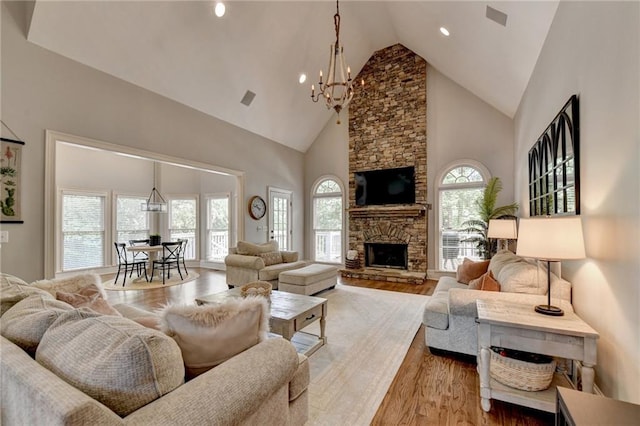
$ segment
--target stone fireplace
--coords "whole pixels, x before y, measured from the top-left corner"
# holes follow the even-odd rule
[[[406,270],[408,265],[408,244],[372,243],[365,243],[365,267],[378,267],[395,269]]]
[[[358,251],[363,268],[356,270],[343,270],[343,276],[400,282],[422,283],[426,277],[427,263],[427,216],[426,201],[427,181],[426,158],[426,61],[404,46],[397,44],[374,53],[356,79],[364,79],[366,85],[358,88],[349,107],[349,249]],[[356,191],[355,172],[400,168],[414,166],[415,194],[415,204],[356,205]],[[394,252],[401,249],[403,253],[384,253],[388,250]]]

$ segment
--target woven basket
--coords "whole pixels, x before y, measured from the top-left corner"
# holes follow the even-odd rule
[[[360,259],[355,259],[351,260],[349,259],[345,259],[345,267],[348,269],[360,269],[361,267],[360,263]]]
[[[246,284],[240,287],[240,290],[242,297],[253,296],[261,296],[269,298],[272,290],[271,284],[265,281],[254,281]]]
[[[552,381],[556,366],[556,362],[552,359],[550,363],[535,363],[523,361],[503,356],[491,350],[490,374],[492,378],[505,385],[518,389],[529,391],[540,391],[548,388]]]

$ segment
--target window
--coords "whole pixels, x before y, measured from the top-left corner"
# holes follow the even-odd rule
[[[207,197],[207,220],[206,243],[206,260],[213,261],[222,262],[228,253],[230,228],[229,225],[229,208],[230,198],[228,194],[213,196]]]
[[[171,198],[168,203],[169,205],[169,238],[172,242],[178,239],[187,239],[188,243],[184,255],[185,259],[190,260],[196,259],[196,250],[197,244],[196,237],[197,225],[198,221],[197,214],[197,196],[189,196],[191,197]]]
[[[474,243],[462,241],[472,235],[461,233],[465,221],[476,219],[480,219],[476,206],[476,200],[481,197],[485,186],[489,178],[488,170],[479,163],[467,160],[455,163],[446,168],[439,181],[439,217],[438,262],[440,270],[455,271],[458,265],[465,256],[471,259],[481,259]]]
[[[321,178],[315,186],[312,196],[313,236],[312,240],[314,245],[314,260],[319,262],[338,263],[342,263],[343,253],[343,235],[342,231],[343,227],[343,192],[340,183],[335,179],[330,177],[328,178]]]
[[[67,271],[88,268],[101,267],[105,265],[105,226],[106,194],[76,193],[63,191],[61,207],[62,233],[62,271]]]
[[[115,242],[128,243],[129,240],[136,239],[145,239],[149,237],[149,215],[146,211],[141,211],[140,204],[146,202],[147,197],[134,196],[116,195],[116,235]]]

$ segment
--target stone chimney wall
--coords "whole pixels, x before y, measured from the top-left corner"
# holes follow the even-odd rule
[[[372,229],[384,229],[395,230],[393,235],[380,235],[380,242],[397,240],[397,233],[401,230],[404,239],[408,239],[409,271],[427,272],[427,217],[426,202],[427,198],[426,143],[426,61],[399,43],[374,53],[357,77],[358,84],[364,78],[365,87],[358,86],[349,108],[349,249],[359,251],[360,259],[364,259],[364,241],[370,242]],[[354,172],[405,167],[415,166],[415,204],[398,206],[356,206]]]

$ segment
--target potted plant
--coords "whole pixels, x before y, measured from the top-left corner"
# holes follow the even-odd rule
[[[162,244],[161,243],[161,235],[159,234],[150,234],[149,239],[150,237],[150,243],[149,241],[150,246],[154,246]]]
[[[461,225],[464,227],[461,231],[471,235],[461,241],[466,242],[474,242],[481,257],[485,259],[490,259],[492,255],[496,250],[496,241],[491,241],[487,238],[488,224],[491,219],[513,218],[519,207],[517,203],[496,207],[497,196],[502,189],[502,184],[498,176],[490,179],[485,188],[482,196],[476,201],[477,211],[480,218],[466,221]]]

